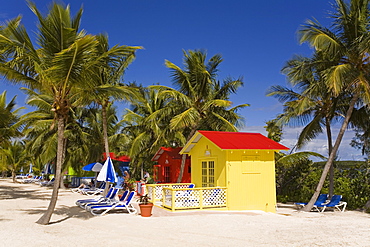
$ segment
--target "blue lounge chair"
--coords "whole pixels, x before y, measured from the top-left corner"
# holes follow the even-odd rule
[[[105,182],[102,182],[97,188],[91,187],[89,186],[91,185],[86,185],[82,188],[74,188],[70,190],[75,193],[79,193],[85,195],[97,195],[104,192],[105,184]]]
[[[318,206],[320,206],[326,203],[326,202],[328,198],[328,194],[320,194],[318,198],[313,206],[313,207],[315,210],[320,211],[318,208]],[[300,203],[295,203],[296,206],[300,209],[306,206],[309,203],[304,203],[298,202]]]
[[[40,177],[38,176],[33,176],[35,177],[23,179],[19,182],[24,183],[31,183],[39,181],[41,179],[41,175]]]
[[[102,205],[94,206],[90,207],[90,210],[91,214],[95,215],[99,215],[101,216],[112,210],[126,210],[129,214],[133,214],[137,212],[137,210],[132,206],[131,202],[135,194],[135,192],[133,191],[131,191],[128,196],[126,200],[122,202],[122,201],[109,205]]]
[[[328,203],[317,206],[317,208],[322,208],[321,212],[324,212],[326,208],[334,208],[334,210],[337,209],[342,212],[344,212],[345,209],[347,204],[346,202],[341,201],[342,197],[341,195],[333,195],[333,196],[329,202]],[[340,207],[343,207],[341,210]]]
[[[103,193],[105,189],[106,183],[107,182],[102,182],[97,188],[93,189],[92,189],[85,191],[85,194],[90,195],[97,195]]]
[[[53,178],[49,181],[40,182],[39,184],[41,186],[53,186],[54,184],[55,178]]]
[[[110,188],[108,192],[105,196],[100,196],[93,199],[89,199],[79,200],[76,201],[76,205],[84,209],[85,209],[85,205],[91,203],[99,203],[105,201],[113,200],[115,197],[118,191],[118,189],[114,188]]]
[[[87,211],[91,211],[91,207],[95,206],[99,206],[110,205],[120,202],[124,202],[127,198],[128,192],[130,191],[126,190],[118,201],[113,199],[111,200],[101,202],[97,203],[89,203],[85,205],[86,212]]]

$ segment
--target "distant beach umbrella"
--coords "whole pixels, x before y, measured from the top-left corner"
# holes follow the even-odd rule
[[[82,170],[87,171],[100,172],[103,166],[101,163],[97,162],[93,163],[91,163],[83,167]]]
[[[20,170],[20,173],[23,173],[23,165]]]
[[[110,157],[108,157],[103,166],[97,177],[97,181],[103,181],[111,183],[115,183],[117,182],[117,178],[113,164],[113,163]]]
[[[52,164],[46,164],[44,168],[44,169],[43,173],[46,174],[52,174],[51,165]]]

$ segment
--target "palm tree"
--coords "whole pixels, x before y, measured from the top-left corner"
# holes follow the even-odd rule
[[[137,49],[142,49],[142,47],[136,46],[137,47],[129,46],[119,46],[117,45],[111,48],[109,47],[107,35],[100,34],[95,37],[98,41],[97,52],[99,56],[97,59],[101,65],[96,69],[95,87],[87,87],[81,92],[83,96],[79,98],[86,103],[85,104],[95,103],[101,107],[102,113],[103,138],[105,150],[105,152],[109,157],[109,148],[107,126],[107,110],[113,99],[118,100],[129,99],[135,96],[135,95],[131,88],[120,84],[120,82],[123,77],[124,73],[128,66],[135,58],[135,53]]]
[[[12,178],[13,182],[16,182],[16,173],[20,168],[21,167],[25,167],[28,163],[29,165],[29,160],[25,151],[25,147],[23,142],[17,141],[13,141],[4,148],[0,150],[0,154],[1,158],[0,161],[10,170],[12,174]]]
[[[78,98],[78,92],[79,88],[85,88],[89,82],[93,86],[93,78],[94,68],[97,64],[95,54],[97,42],[94,36],[88,35],[83,31],[79,31],[79,27],[82,14],[81,8],[74,17],[71,17],[70,8],[56,3],[52,4],[47,15],[43,16],[34,3],[28,2],[29,7],[37,17],[39,22],[37,36],[37,41],[38,47],[34,46],[24,26],[20,22],[22,18],[18,17],[8,22],[6,26],[1,30],[0,37],[0,46],[3,63],[0,64],[0,72],[6,79],[15,83],[21,83],[26,85],[33,89],[53,97],[53,106],[54,118],[57,125],[57,150],[55,182],[52,195],[48,209],[45,214],[36,222],[40,224],[48,224],[55,207],[58,196],[58,192],[61,176],[61,170],[64,159],[64,147],[65,139],[64,135],[65,125],[71,105],[71,99]]]
[[[281,138],[283,134],[281,126],[277,125],[277,120],[271,120],[266,122],[266,126],[264,126],[268,134],[268,136],[267,137],[274,141],[279,142],[281,141]]]
[[[269,90],[267,96],[275,96],[280,102],[284,103],[284,113],[278,116],[276,123],[280,125],[300,126],[304,126],[299,136],[296,147],[300,149],[309,141],[317,137],[318,134],[322,133],[326,130],[328,145],[328,155],[330,156],[333,148],[332,141],[332,136],[331,125],[334,120],[337,120],[343,116],[348,103],[343,95],[333,96],[328,89],[321,74],[331,63],[324,63],[319,60],[321,54],[317,54],[312,59],[301,57],[297,57],[289,61],[283,69],[283,71],[288,77],[293,89],[280,86],[272,86]],[[329,193],[331,198],[334,192],[334,167],[331,165],[330,174]]]
[[[35,108],[35,110],[26,114],[21,117],[20,122],[24,127],[23,132],[25,136],[26,148],[28,152],[33,154],[36,159],[38,159],[41,164],[55,163],[55,158],[57,155],[57,142],[58,138],[54,118],[54,114],[51,110],[54,101],[52,96],[48,95],[40,94],[31,90],[23,88],[28,96],[27,100],[27,104]],[[62,167],[62,171],[66,171],[71,166],[76,170],[80,169],[81,164],[86,163],[92,152],[89,145],[92,138],[86,132],[86,128],[80,124],[80,119],[85,116],[78,115],[82,112],[79,108],[72,107],[68,114],[68,118],[65,123],[64,160]],[[64,189],[64,184],[62,180],[60,182],[60,187]],[[102,150],[101,148],[99,160],[101,156]]]
[[[306,164],[309,160],[307,159],[311,156],[320,158],[324,160],[325,157],[315,152],[298,152],[287,154],[280,152],[275,152],[275,164],[278,171],[282,171],[282,175],[284,176],[285,172],[290,169],[296,165],[301,163]],[[264,127],[268,133],[268,137],[276,142],[280,142],[283,134],[281,124],[278,124],[278,119],[267,121]],[[281,181],[283,177],[279,175],[276,177],[276,181],[278,192],[283,186]]]
[[[348,3],[343,0],[336,0],[335,4],[333,5],[335,9],[332,15],[333,21],[331,29],[323,27],[316,21],[308,20],[299,32],[301,43],[307,42],[313,47],[324,54],[324,60],[329,61],[334,57],[339,62],[323,71],[325,82],[330,92],[334,97],[343,94],[350,96],[350,102],[343,122],[328,160],[323,170],[322,176],[312,197],[308,204],[303,210],[310,211],[318,196],[323,186],[326,177],[336,155],[356,104],[367,104],[370,102],[369,71],[369,42],[370,38],[369,31],[369,0],[352,0]]]
[[[366,155],[367,156],[367,160],[369,160],[370,156],[370,124],[369,120],[370,116],[370,109],[366,106],[364,106],[354,112],[352,118],[352,122],[354,122],[355,128],[355,136],[352,140],[350,144],[353,147],[361,150],[362,155]]]
[[[170,141],[175,139],[185,141],[183,135],[179,132],[169,131],[168,124],[172,116],[164,115],[160,117],[152,117],[158,112],[174,102],[161,97],[161,92],[165,90],[164,88],[150,87],[145,88],[132,82],[129,87],[136,89],[136,100],[132,101],[130,109],[126,109],[123,118],[123,133],[128,139],[125,149],[131,159],[131,164],[133,164],[134,168],[133,174],[135,174],[138,168],[144,164],[151,164],[151,159],[160,146],[164,146],[162,145],[168,146]],[[149,169],[148,165],[145,169]]]
[[[0,95],[0,146],[3,146],[10,143],[11,138],[18,137],[22,136],[19,130],[19,124],[17,124],[17,123],[19,119],[19,111],[23,109],[23,108],[14,109],[16,104],[15,100],[17,96],[15,96],[11,99],[9,103],[6,102],[6,96],[7,92],[3,91]]]
[[[206,52],[198,50],[194,51],[190,50],[187,52],[183,50],[184,58],[184,70],[169,61],[165,60],[165,65],[170,69],[172,80],[175,86],[178,87],[179,91],[169,88],[161,93],[166,98],[171,97],[177,103],[171,104],[171,108],[165,108],[158,111],[153,117],[174,115],[170,122],[170,129],[177,131],[182,130],[185,134],[187,142],[193,136],[196,130],[201,129],[225,131],[237,131],[237,127],[241,127],[243,118],[236,112],[240,109],[250,105],[244,104],[227,109],[233,105],[229,99],[231,93],[236,93],[237,89],[243,85],[241,77],[236,80],[228,78],[221,83],[217,79],[218,68],[223,59],[219,54],[212,57],[206,62]],[[177,181],[181,183],[185,162],[185,154],[183,156],[180,173]]]

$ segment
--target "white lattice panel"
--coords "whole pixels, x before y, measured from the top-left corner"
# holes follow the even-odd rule
[[[174,184],[171,186],[173,189],[177,189],[188,188],[189,186],[189,184]]]
[[[155,195],[156,199],[161,200],[162,198],[162,194],[163,188],[167,188],[170,186],[166,185],[162,185],[164,186],[156,186],[155,189]]]
[[[152,195],[153,189],[153,187],[151,186],[147,186],[147,193],[150,200],[151,201],[153,201]]]
[[[220,189],[216,188],[218,189],[204,189],[203,192],[203,206],[217,206],[226,205],[226,192],[224,189]]]
[[[162,200],[162,196],[163,188],[170,188],[175,189],[188,188],[189,186],[189,184],[154,184],[156,185],[149,184],[151,185],[147,185],[148,191],[149,196],[152,201],[155,200]],[[155,193],[154,195],[154,198],[151,198],[153,194],[153,188]],[[150,187],[150,191],[149,189]]]
[[[172,210],[181,209],[207,208],[216,207],[222,207],[226,206],[226,188],[219,188],[221,187],[213,188],[188,188],[189,184],[162,184],[151,187],[151,191],[155,190],[155,194],[156,200],[161,199],[164,207],[172,208]],[[163,201],[163,196],[165,197]]]
[[[198,190],[186,190],[184,191],[180,191],[183,193],[178,194],[175,198],[175,207],[178,208],[196,208],[200,206],[200,191]]]

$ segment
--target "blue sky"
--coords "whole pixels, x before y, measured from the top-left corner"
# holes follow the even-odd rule
[[[266,121],[273,119],[282,111],[281,105],[276,99],[265,96],[267,89],[273,85],[286,85],[286,78],[280,72],[285,62],[295,54],[310,55],[311,51],[307,44],[299,45],[296,33],[305,20],[315,18],[325,25],[329,22],[328,13],[331,9],[332,0],[288,0],[278,1],[274,0],[260,1],[230,0],[137,0],[133,1],[123,0],[89,0],[70,0],[69,4],[74,14],[83,4],[82,28],[93,35],[104,32],[108,34],[111,46],[117,44],[142,46],[146,49],[138,51],[136,59],[126,72],[125,82],[135,81],[144,85],[159,84],[171,86],[169,71],[163,64],[166,59],[182,67],[183,50],[206,49],[209,58],[217,53],[221,54],[224,60],[220,67],[219,80],[224,79],[229,76],[237,78],[241,75],[244,79],[244,85],[232,99],[235,104],[249,103],[251,106],[239,112],[246,118],[246,131],[256,130],[262,133]],[[0,16],[1,22],[21,14],[27,30],[36,30],[36,19],[24,0],[12,0],[2,2]],[[23,105],[24,99],[16,87],[3,84],[2,88],[8,90],[10,95],[18,94],[18,103]],[[43,13],[47,13],[47,6],[52,2],[48,0],[35,0],[37,6]]]

